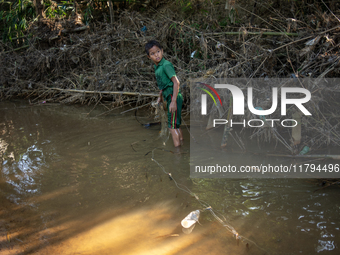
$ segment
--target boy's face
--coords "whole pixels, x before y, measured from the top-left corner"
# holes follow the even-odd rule
[[[162,50],[158,47],[157,46],[153,46],[149,51],[149,53],[148,58],[152,60],[157,66],[158,64],[162,59],[163,57],[163,48]]]

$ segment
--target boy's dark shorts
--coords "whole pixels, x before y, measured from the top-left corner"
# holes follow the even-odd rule
[[[169,108],[170,104],[172,100],[172,94],[170,94],[166,97],[168,116],[168,127],[172,129],[176,129],[180,127],[181,123],[181,114],[183,101],[183,97],[181,93],[178,93],[176,103],[177,101],[177,108],[176,112],[170,113]]]

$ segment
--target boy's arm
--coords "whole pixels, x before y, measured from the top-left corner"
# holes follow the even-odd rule
[[[179,90],[180,83],[177,77],[178,76],[173,76],[171,79],[171,80],[173,83],[173,95],[172,100],[169,107],[169,111],[171,112],[175,112],[177,109],[177,97]]]

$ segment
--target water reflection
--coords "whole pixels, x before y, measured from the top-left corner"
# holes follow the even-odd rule
[[[38,144],[36,140],[28,139],[24,131],[24,128],[16,128],[13,121],[0,123],[4,128],[2,134],[1,144],[2,162],[2,175],[3,181],[12,186],[14,192],[7,195],[11,198],[12,202],[20,203],[21,196],[31,195],[37,193],[39,190],[38,177],[42,172],[42,168],[47,167],[43,150]],[[23,133],[23,136],[16,140],[18,132]],[[31,137],[34,135],[30,134],[28,135]],[[7,126],[9,130],[5,130]],[[44,142],[48,144],[48,141]]]

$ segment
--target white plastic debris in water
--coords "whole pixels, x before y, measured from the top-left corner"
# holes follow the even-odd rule
[[[194,211],[193,211],[186,216],[181,222],[181,225],[185,228],[189,228],[193,226],[196,222],[198,222],[199,217],[200,213],[200,211],[198,210]]]

